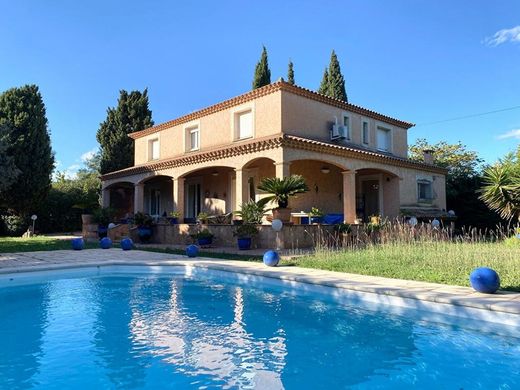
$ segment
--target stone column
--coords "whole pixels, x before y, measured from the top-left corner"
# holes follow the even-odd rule
[[[180,213],[179,222],[182,222],[184,217],[184,183],[185,179],[181,177],[182,178],[173,178],[173,203],[174,209]]]
[[[144,183],[139,183],[134,185],[134,213],[140,212],[144,212]]]
[[[274,162],[275,166],[276,177],[282,179],[286,177],[290,176],[290,162],[278,162],[280,163],[275,163]]]
[[[248,201],[247,174],[247,170],[235,169],[235,203],[236,201],[235,209],[238,210],[242,204]]]
[[[342,171],[343,179],[343,204],[344,222],[351,224],[355,223],[356,217],[356,171]]]
[[[102,207],[105,208],[110,207],[110,189],[106,188],[105,187],[102,191]]]

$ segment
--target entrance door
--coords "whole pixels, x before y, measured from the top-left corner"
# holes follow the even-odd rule
[[[364,201],[364,217],[365,221],[368,221],[370,216],[380,215],[379,204],[379,180],[367,180],[362,182],[362,189]]]
[[[187,183],[185,187],[186,189],[185,197],[186,199],[186,207],[185,214],[186,218],[193,219],[197,217],[201,210],[201,186],[200,182],[194,182],[190,183]]]
[[[151,195],[150,200],[150,215],[155,216],[160,216],[161,202],[161,196],[160,191],[156,189],[152,189],[150,195]]]

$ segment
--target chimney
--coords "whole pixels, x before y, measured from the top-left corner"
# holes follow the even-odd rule
[[[433,156],[434,151],[430,149],[427,149],[423,150],[423,159],[425,164],[434,165]]]

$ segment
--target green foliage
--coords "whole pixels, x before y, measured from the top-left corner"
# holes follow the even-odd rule
[[[108,226],[114,219],[115,212],[112,208],[106,207],[108,208],[100,208],[94,211],[94,222],[102,226]]]
[[[190,236],[195,239],[205,239],[209,238],[210,239],[214,237],[214,236],[208,229],[204,229]]]
[[[286,208],[290,197],[302,193],[310,191],[302,175],[291,175],[282,179],[278,178],[264,178],[258,186],[258,189],[267,193],[271,194],[258,202],[263,205],[267,204],[270,201],[275,201],[278,205],[279,208]]]
[[[30,224],[28,218],[20,216],[8,212],[0,216],[0,231],[1,235],[14,236],[20,236],[26,231]]]
[[[203,212],[199,212],[198,216],[197,214],[197,219],[203,223],[207,223],[208,217],[209,219],[209,214],[207,212],[201,211]]]
[[[323,217],[324,215],[324,213],[319,209],[315,207],[312,207],[310,213],[309,213],[311,217]]]
[[[352,227],[350,224],[344,223],[339,223],[341,224],[334,225],[334,231],[338,233],[347,234],[351,233],[352,231]]]
[[[169,213],[169,216],[172,218],[179,218],[181,214],[180,213],[179,211],[173,211]]]
[[[258,228],[253,224],[249,223],[245,223],[242,225],[240,225],[234,230],[233,235],[239,238],[250,238],[258,234]]]
[[[325,68],[322,80],[320,84],[320,86],[318,90],[318,93],[329,96],[329,89],[328,72],[328,68]]]
[[[16,167],[14,158],[8,152],[8,145],[2,135],[7,135],[10,131],[7,124],[0,125],[0,191],[0,201],[2,197],[1,193],[9,189],[21,172]]]
[[[479,199],[478,192],[482,185],[483,181],[481,174],[482,160],[475,151],[467,150],[466,146],[461,143],[452,144],[442,141],[435,144],[430,144],[424,139],[418,139],[415,144],[409,147],[409,158],[414,161],[423,162],[423,150],[432,150],[434,164],[447,169],[446,184],[446,192],[447,208],[457,211],[457,226],[470,226],[480,228],[495,228],[497,224],[504,222],[496,214],[490,211],[483,201]]]
[[[11,168],[16,167],[19,172],[15,180],[10,183],[8,187],[0,193],[0,204],[4,204],[16,215],[24,216],[36,211],[49,192],[52,172],[54,168],[54,156],[52,151],[45,106],[37,85],[27,85],[22,87],[9,89],[0,95],[0,138],[6,144],[5,153],[11,161]]]
[[[497,211],[503,218],[520,220],[520,146],[516,154],[511,154],[496,164],[487,168],[484,172],[484,185],[481,190],[480,198],[493,210]]]
[[[141,212],[137,212],[134,216],[134,224],[140,227],[151,227],[153,224],[153,220],[151,216],[143,213]]]
[[[289,61],[288,67],[287,78],[287,82],[292,85],[296,84],[295,83],[294,74],[293,64],[292,61]]]
[[[246,223],[255,224],[262,224],[262,219],[266,211],[265,207],[265,203],[258,203],[253,200],[250,200],[240,205],[241,209],[234,214],[238,216]]]
[[[348,102],[348,100],[345,88],[345,81],[341,71],[340,65],[335,52],[333,49],[331,56],[329,67],[328,76],[328,95],[332,97],[343,101]]]
[[[332,97],[343,101],[348,102],[348,98],[346,92],[345,85],[345,81],[341,71],[340,65],[336,54],[334,50],[332,50],[329,66],[325,69],[322,80],[318,89],[318,93]]]
[[[253,81],[252,85],[252,89],[256,89],[271,84],[271,74],[268,63],[268,57],[266,49],[264,45],[262,52],[261,57],[255,68],[255,72]]]
[[[149,109],[149,105],[147,89],[142,92],[138,91],[131,91],[130,93],[121,89],[117,107],[107,109],[107,118],[100,125],[97,135],[97,139],[100,145],[100,173],[103,174],[132,166],[134,163],[134,141],[128,137],[129,133],[139,131],[153,126],[152,113]]]
[[[409,158],[414,161],[423,162],[423,150],[431,150],[433,153],[434,164],[448,170],[448,176],[453,178],[470,177],[478,176],[480,172],[480,168],[483,161],[475,151],[467,150],[466,146],[459,142],[455,144],[449,144],[444,141],[439,142],[435,144],[430,144],[424,139],[418,139],[415,144],[409,147]]]

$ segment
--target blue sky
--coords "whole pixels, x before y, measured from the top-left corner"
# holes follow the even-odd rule
[[[159,123],[248,91],[262,45],[267,46],[273,81],[286,74],[288,59],[294,61],[296,84],[317,90],[332,48],[336,50],[342,66],[350,102],[417,124],[409,133],[410,143],[420,136],[432,141],[463,142],[490,163],[515,148],[520,140],[520,109],[455,121],[426,125],[432,122],[520,105],[520,2],[503,0],[495,2],[480,0],[454,1],[399,0],[357,1],[226,1],[216,2],[130,1],[0,0],[0,91],[30,83],[39,85],[46,104],[52,139],[59,170],[73,172],[81,163],[81,157],[97,147],[95,135],[100,122],[104,120],[107,106],[115,106],[120,89],[148,89],[154,122]]]

